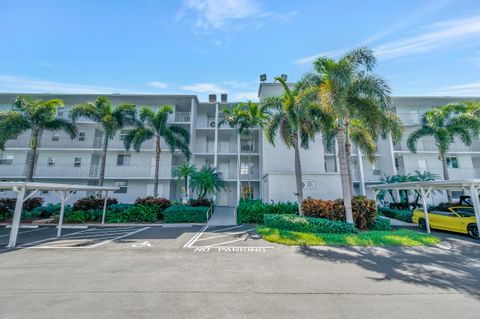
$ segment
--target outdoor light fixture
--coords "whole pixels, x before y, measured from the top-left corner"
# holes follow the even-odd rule
[[[287,74],[282,74],[281,77],[286,83],[287,80]]]
[[[261,82],[265,82],[267,79],[267,75],[265,74],[261,74],[260,76],[260,80]]]
[[[215,94],[209,94],[209,102],[212,103],[216,103],[217,99],[217,95]]]

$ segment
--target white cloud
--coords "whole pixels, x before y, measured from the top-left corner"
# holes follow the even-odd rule
[[[131,93],[133,92],[125,89],[107,87],[67,83],[48,81],[8,75],[0,75],[0,91],[7,92],[30,93],[63,93],[86,94],[96,94],[119,93]]]
[[[480,16],[476,16],[467,18],[451,20],[430,25],[423,28],[424,32],[414,36],[408,37],[389,43],[378,46],[374,49],[379,59],[390,59],[430,52],[438,49],[445,48],[467,42],[480,37]]]
[[[245,101],[249,100],[256,101],[258,100],[258,92],[256,91],[252,91],[250,92],[239,92],[232,94],[231,99],[233,101]]]
[[[154,81],[152,81],[147,83],[148,86],[158,88],[163,89],[168,87],[168,84],[164,82]]]
[[[252,0],[183,0],[183,7],[177,15],[178,19],[185,16],[186,12],[191,11],[196,15],[196,27],[202,29],[210,29],[208,28],[220,29],[224,27],[228,21],[250,18],[261,14],[262,12],[259,4]]]
[[[339,50],[324,52],[309,56],[298,59],[293,62],[299,65],[311,64],[318,58],[322,56],[327,56],[333,58],[339,56],[347,51],[349,49],[341,49]]]
[[[180,89],[186,91],[198,93],[220,93],[225,91],[224,89],[215,84],[211,83],[198,83],[194,84],[182,86],[181,85]]]
[[[480,82],[474,82],[470,83],[467,83],[458,85],[454,85],[441,88],[433,90],[432,94],[434,95],[438,95],[463,96],[480,96]]]

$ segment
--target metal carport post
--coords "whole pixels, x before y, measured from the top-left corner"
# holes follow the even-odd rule
[[[477,230],[479,233],[480,235],[480,203],[478,191],[477,186],[472,183],[470,186],[470,193],[473,205],[476,218],[477,226]]]

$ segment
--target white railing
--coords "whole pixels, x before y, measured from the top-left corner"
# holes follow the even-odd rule
[[[185,123],[186,122],[190,122],[191,116],[191,112],[175,112],[174,121],[177,122]]]
[[[480,172],[478,169],[470,168],[460,168],[456,169],[448,168],[449,176],[449,180],[460,180],[467,179],[480,178]],[[399,174],[405,175],[408,174],[414,175],[416,170],[423,171],[417,167],[401,167],[399,170]],[[437,175],[437,180],[443,180],[443,168],[436,168],[430,169],[426,169],[433,174]]]
[[[421,118],[422,115],[417,111],[413,112],[401,112],[397,113],[397,114],[405,125],[416,125],[420,124]]]
[[[475,138],[470,146],[467,146],[461,142],[457,141],[451,144],[449,148],[449,152],[480,152],[480,141]],[[417,141],[416,148],[417,151],[434,152],[438,152],[438,149],[436,145],[435,140],[431,139],[424,138]],[[394,144],[394,150],[399,151],[409,151],[406,143],[406,139],[404,139],[399,143]]]
[[[10,177],[21,176],[19,177],[25,176],[25,165],[0,165],[0,178],[3,177]]]
[[[218,153],[237,153],[237,147],[235,143],[224,142],[220,142],[218,145]]]

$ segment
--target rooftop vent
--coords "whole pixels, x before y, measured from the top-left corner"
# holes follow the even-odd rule
[[[261,74],[260,76],[260,80],[261,82],[265,82],[267,79],[267,75],[265,74]]]
[[[221,96],[221,101],[222,103],[226,103],[228,99],[228,95],[226,93],[222,93]]]
[[[209,102],[212,103],[216,103],[217,99],[217,95],[215,94],[209,94]]]

